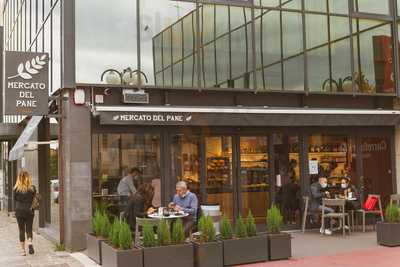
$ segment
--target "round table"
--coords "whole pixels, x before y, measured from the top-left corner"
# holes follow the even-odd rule
[[[172,219],[184,218],[190,215],[188,213],[176,214],[172,214],[168,216],[160,215],[158,213],[155,213],[147,215],[149,218],[163,220],[163,219],[167,220]]]

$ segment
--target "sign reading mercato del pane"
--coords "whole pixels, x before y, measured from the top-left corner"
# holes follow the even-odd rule
[[[48,67],[48,63],[49,57],[47,53],[24,52],[6,51],[4,58],[5,65],[4,86],[4,106],[4,114],[9,115],[47,115],[48,113],[49,72]]]

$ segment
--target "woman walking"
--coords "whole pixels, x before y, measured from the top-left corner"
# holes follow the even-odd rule
[[[21,247],[21,255],[26,257],[25,242],[25,232],[27,237],[28,243],[29,254],[34,254],[34,248],[32,242],[33,235],[32,228],[33,221],[34,217],[34,211],[32,205],[35,197],[36,191],[35,187],[32,184],[32,179],[29,173],[23,170],[18,176],[14,189],[14,199],[16,202],[16,208],[15,217],[16,215],[19,231],[19,236]]]

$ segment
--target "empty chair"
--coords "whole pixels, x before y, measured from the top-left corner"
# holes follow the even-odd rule
[[[331,225],[332,228],[332,219],[338,219],[342,228],[343,233],[343,237],[345,236],[346,226],[346,218],[350,225],[350,221],[349,214],[345,212],[345,207],[346,201],[343,199],[323,199],[322,203],[323,207],[322,212],[322,229],[325,229],[325,219],[330,219]],[[328,207],[339,210],[337,212],[327,213],[325,213],[325,208]],[[351,232],[350,227],[348,227],[349,233]]]
[[[143,227],[146,223],[154,227],[158,227],[160,221],[157,219],[144,218],[136,217],[135,234],[135,247],[141,246],[140,245],[140,236],[141,238],[140,232],[140,228],[144,228]]]
[[[356,215],[361,213],[362,219],[362,226],[363,232],[365,232],[366,224],[366,216],[369,215],[379,216],[382,222],[383,221],[384,221],[382,205],[381,199],[380,195],[373,194],[369,194],[368,197],[363,206],[362,209],[356,210]],[[373,206],[367,208],[372,202]],[[376,207],[378,203],[378,210]],[[356,224],[358,227],[358,222]],[[358,216],[355,217],[358,218]]]
[[[398,206],[400,206],[400,194],[392,194],[390,198],[390,204],[394,204]]]

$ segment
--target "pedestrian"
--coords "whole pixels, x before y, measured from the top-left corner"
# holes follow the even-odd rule
[[[32,184],[32,179],[30,175],[27,171],[21,171],[17,178],[17,180],[14,189],[14,199],[16,202],[15,217],[16,215],[19,231],[19,238],[21,246],[21,255],[26,257],[25,242],[25,232],[27,237],[29,254],[34,254],[34,248],[32,243],[33,237],[32,227],[33,223],[34,215],[34,210],[32,206],[36,193],[36,188]]]

